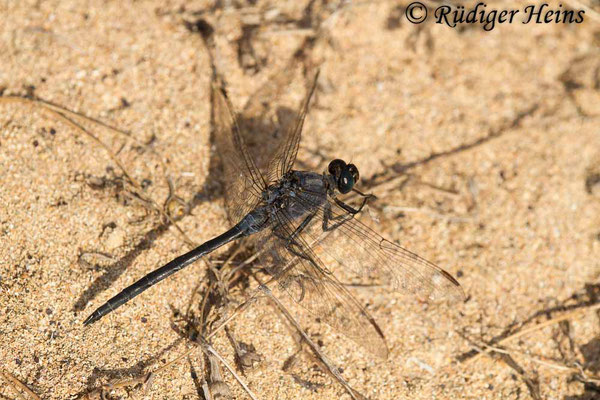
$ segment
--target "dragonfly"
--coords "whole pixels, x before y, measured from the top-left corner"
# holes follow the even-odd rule
[[[248,149],[240,124],[225,90],[222,80],[214,79],[211,88],[216,147],[223,169],[226,207],[233,227],[153,271],[126,288],[98,308],[84,321],[85,325],[92,324],[154,285],[224,245],[242,238],[248,238],[256,249],[261,249],[259,258],[266,271],[281,290],[310,313],[376,355],[386,359],[388,350],[383,333],[375,320],[332,271],[331,266],[336,265],[355,274],[384,282],[393,289],[404,291],[424,299],[464,299],[464,293],[456,279],[448,272],[382,236],[357,218],[373,195],[363,193],[356,187],[360,177],[357,166],[339,159],[332,160],[325,171],[321,173],[293,169],[299,149],[303,127],[318,80],[317,72],[301,105],[267,162],[260,168]],[[351,195],[358,196],[361,204],[351,204],[344,198]]]

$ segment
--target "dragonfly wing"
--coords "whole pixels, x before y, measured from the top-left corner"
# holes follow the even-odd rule
[[[285,174],[291,170],[296,159],[299,148],[303,126],[308,110],[309,103],[316,88],[319,72],[317,71],[309,91],[304,100],[294,122],[289,126],[283,139],[270,161],[268,167],[267,176],[270,182],[275,182],[282,178]]]
[[[265,250],[262,256],[263,263],[269,266],[267,270],[279,283],[274,292],[282,292],[287,294],[297,303],[307,310],[310,314],[329,325],[372,353],[382,358],[387,358],[388,350],[383,333],[373,318],[352,295],[328,270],[320,259],[312,250],[300,235],[296,237],[290,242],[287,238],[292,236],[299,223],[286,216],[284,212],[279,212],[277,216],[277,220],[271,232],[260,234],[259,245]]]
[[[265,180],[248,152],[239,126],[231,104],[227,97],[221,80],[217,76],[211,86],[213,134],[216,149],[222,162],[225,187],[225,197],[228,214],[233,222],[237,222],[255,207],[261,199],[261,194],[266,186]]]
[[[315,221],[308,228],[303,230],[304,237],[314,251],[327,260],[328,266],[336,264],[340,267],[353,272],[357,277],[378,281],[395,289],[414,294],[422,301],[447,299],[456,301],[465,299],[465,295],[460,285],[451,274],[434,264],[395,243],[384,238],[334,202],[330,201],[324,204],[311,204],[311,196],[301,196],[297,199],[304,203],[304,208],[316,210]]]

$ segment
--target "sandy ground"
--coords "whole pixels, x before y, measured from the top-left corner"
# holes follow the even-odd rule
[[[233,103],[238,110],[310,38],[307,60],[321,68],[319,87],[305,127],[299,158],[302,166],[320,171],[332,157],[350,160],[359,167],[365,189],[380,197],[370,212],[379,220],[378,231],[457,275],[469,299],[463,304],[426,304],[380,285],[350,289],[382,326],[391,353],[387,360],[379,360],[324,324],[303,316],[308,330],[353,388],[370,398],[453,399],[590,399],[600,397],[600,325],[595,305],[600,291],[600,22],[589,12],[583,24],[504,24],[487,33],[477,25],[456,29],[429,23],[416,26],[405,21],[400,3],[384,2],[339,5],[258,3],[254,6],[192,2],[1,1],[0,6],[0,91],[5,95],[30,95],[73,110],[130,133],[128,137],[87,122],[84,126],[108,147],[36,105],[0,102],[0,371],[0,399],[31,398],[8,381],[11,375],[44,399],[67,399],[99,394],[102,387],[109,398],[200,399],[205,360],[198,349],[154,375],[150,384],[111,390],[106,385],[154,371],[194,347],[173,328],[179,315],[200,299],[192,294],[205,277],[207,264],[202,261],[151,289],[94,326],[83,328],[84,317],[122,288],[187,249],[181,235],[120,186],[118,161],[144,186],[147,197],[162,206],[168,195],[167,176],[172,180],[177,197],[198,203],[177,225],[197,244],[217,235],[229,226],[218,187],[210,173],[210,60],[199,33],[190,28],[200,19],[212,26],[219,67],[226,78]],[[260,399],[323,399],[351,397],[305,353],[293,366],[283,365],[297,347],[280,315],[265,301],[258,301],[230,325],[238,340],[254,346],[263,359],[255,368],[236,371]],[[234,365],[231,343],[222,331],[211,340],[215,349]],[[225,370],[223,376],[235,398],[248,398]],[[285,92],[297,105],[305,91],[298,84]],[[487,7],[522,8],[523,3],[490,3]],[[493,348],[498,352],[473,357],[477,351]]]

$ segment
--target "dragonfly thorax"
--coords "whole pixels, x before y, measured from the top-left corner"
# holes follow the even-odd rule
[[[288,218],[294,219],[299,218],[307,214],[306,210],[321,206],[327,201],[330,184],[328,177],[314,172],[298,171],[293,170],[289,172],[276,183],[269,186],[262,194],[263,200],[266,206],[270,209],[272,213],[284,212]]]

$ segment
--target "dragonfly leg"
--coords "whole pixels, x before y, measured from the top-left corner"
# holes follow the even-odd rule
[[[308,215],[302,222],[294,231],[290,236],[289,239],[291,240],[298,236],[306,227],[314,217],[317,213],[311,213],[313,214]]]
[[[302,244],[297,241],[296,238],[308,225],[312,220],[316,214],[316,211],[315,213],[308,215],[290,235],[284,235],[275,228],[273,231],[274,236],[285,242],[284,247],[292,254],[311,263],[314,267],[319,268],[318,264],[313,260],[311,256],[302,251]],[[305,289],[303,281],[309,278],[305,274],[301,273],[294,276],[288,276],[287,278],[290,282],[294,282],[299,285],[301,292],[296,301],[301,302],[305,295]],[[281,227],[280,223],[279,227]]]
[[[340,226],[347,221],[352,218],[354,214],[350,213],[337,216],[332,215],[332,210],[331,205],[328,201],[324,208],[322,227],[323,231],[328,231],[333,230]],[[330,222],[335,222],[331,225],[329,225]]]
[[[318,266],[311,257],[302,251],[302,245],[294,239],[305,229],[315,216],[316,212],[307,216],[290,235],[286,236],[281,234],[277,229],[273,229],[273,234],[278,238],[285,242],[284,247],[294,255],[308,261],[315,266],[318,267]]]
[[[362,197],[364,198],[371,199],[376,199],[376,196],[372,194],[366,194],[362,192],[357,189],[353,188],[352,191],[356,193]]]
[[[360,208],[356,209],[340,200],[337,197],[333,196],[332,197],[336,204],[352,215],[354,215],[362,211],[363,208],[370,199],[374,197],[373,195],[365,195],[361,193],[363,197],[362,204],[358,207]]]
[[[361,205],[356,209],[340,200],[336,196],[331,196],[337,205],[347,212],[348,214],[337,216],[333,216],[331,206],[328,202],[325,207],[323,222],[323,230],[327,231],[335,229],[344,223],[348,220],[353,218],[353,216],[361,212],[364,207],[370,199],[375,198],[375,195],[366,194],[356,191],[356,192],[363,197]],[[329,226],[329,221],[335,222],[333,225]]]
[[[278,238],[286,242],[285,244],[285,248],[292,252],[295,255],[302,257],[293,250],[292,245],[297,245],[295,246],[300,247],[298,243],[294,240],[307,226],[312,220],[317,213],[313,213],[308,215],[289,236],[282,235],[277,229],[273,229],[273,234]]]

